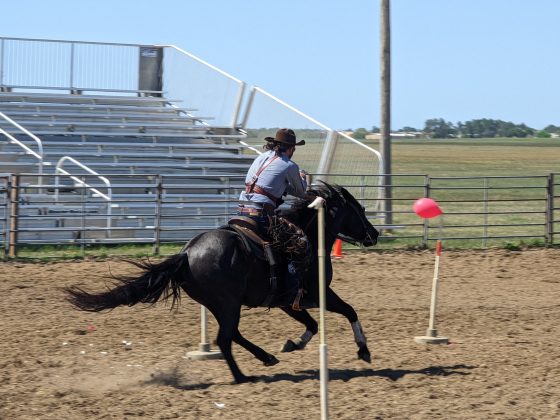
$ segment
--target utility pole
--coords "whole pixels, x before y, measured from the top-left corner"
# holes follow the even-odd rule
[[[390,58],[391,54],[390,47],[390,0],[381,0],[381,87],[381,103],[380,152],[383,158],[383,167],[381,168],[382,200],[382,211],[384,214],[384,221],[386,225],[392,225],[392,203],[391,157],[391,120],[390,116],[391,100],[391,62]]]

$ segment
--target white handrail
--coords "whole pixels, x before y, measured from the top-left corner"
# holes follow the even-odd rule
[[[253,86],[251,91],[251,95],[254,96],[255,92],[258,92],[268,97],[283,106],[297,114],[301,116],[325,130],[330,131],[335,131],[311,117],[292,106],[260,88],[255,86]],[[249,107],[246,110],[246,114],[241,128],[245,129],[245,126],[248,120],[248,116],[251,110]]]
[[[58,174],[61,173],[68,176],[82,186],[85,187],[94,192],[109,202],[112,201],[112,190],[111,185],[108,179],[102,176],[88,167],[84,165],[75,159],[69,156],[64,156],[58,160],[55,170],[55,201],[58,201],[59,187],[59,178]],[[65,170],[62,168],[62,164],[67,160],[70,161],[92,175],[97,176],[107,187],[107,194],[104,194],[94,187],[91,186]]]
[[[0,117],[1,117],[22,132],[27,135],[37,143],[38,153],[29,148],[29,147],[1,128],[0,129],[0,133],[5,135],[12,142],[18,145],[22,148],[29,154],[33,155],[38,159],[39,163],[39,175],[41,178],[43,171],[43,148],[41,139],[39,138],[6,115],[0,111]]]
[[[383,168],[383,157],[380,152],[366,145],[358,140],[355,139],[342,132],[338,131],[338,134],[345,138],[373,153],[378,157],[380,164],[380,168]]]
[[[112,190],[111,185],[108,179],[100,175],[99,174],[70,156],[64,156],[58,160],[55,170],[55,202],[58,202],[59,186],[59,173],[61,173],[68,176],[80,185],[87,188],[91,191],[96,193],[107,201],[107,230],[106,232],[107,236],[111,236],[111,231],[112,209],[111,205],[112,197]],[[91,186],[68,172],[62,168],[62,164],[67,160],[73,163],[89,173],[97,177],[107,185],[107,194],[102,193],[96,188]]]

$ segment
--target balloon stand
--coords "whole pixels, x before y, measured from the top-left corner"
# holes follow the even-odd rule
[[[435,317],[437,302],[438,283],[439,271],[439,261],[441,254],[441,240],[437,240],[436,247],[436,252],[434,274],[432,286],[429,326],[425,336],[416,336],[414,339],[415,342],[423,344],[448,344],[449,341],[447,337],[438,336],[435,326]]]

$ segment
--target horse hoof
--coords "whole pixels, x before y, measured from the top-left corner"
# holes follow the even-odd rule
[[[282,349],[281,348],[281,352],[292,352],[296,350],[300,350],[301,349],[295,342],[291,340],[287,340]]]
[[[368,363],[371,363],[371,356],[367,346],[364,346],[360,348],[357,353],[358,355],[358,359],[360,359]]]
[[[268,360],[264,362],[264,365],[268,367],[271,366],[273,366],[279,363],[279,360],[275,357],[271,355],[270,356]]]

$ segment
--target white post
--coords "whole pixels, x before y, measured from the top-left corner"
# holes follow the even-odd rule
[[[201,305],[201,334],[200,351],[209,351],[210,347],[207,337],[207,311],[206,307],[205,307]]]
[[[328,420],[328,349],[325,334],[325,320],[326,298],[325,247],[324,227],[325,225],[324,206],[325,200],[318,196],[308,207],[318,210],[318,248],[319,290],[320,322],[319,326],[320,336],[320,387],[321,409],[321,420]]]

